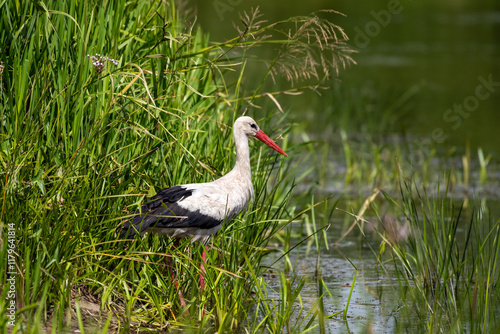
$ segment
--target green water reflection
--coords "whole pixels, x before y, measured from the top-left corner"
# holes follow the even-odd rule
[[[411,101],[412,109],[396,122],[393,127],[384,129],[385,132],[410,133],[426,138],[430,138],[438,144],[462,147],[469,141],[472,151],[481,146],[486,152],[500,154],[500,140],[495,136],[500,119],[500,3],[495,1],[363,1],[220,1],[190,1],[195,5],[198,23],[217,41],[234,36],[233,22],[239,22],[238,13],[259,6],[266,20],[273,21],[329,8],[342,12],[347,16],[329,16],[344,29],[351,39],[350,43],[359,53],[354,57],[358,64],[342,72],[340,76],[343,86],[368,90],[393,100],[412,89],[417,90]],[[307,121],[305,127],[309,132],[328,131],[325,121],[336,124],[336,110],[331,107],[333,96],[326,91],[320,99],[314,92],[290,99],[283,98],[285,108],[290,108],[293,117],[299,121]]]

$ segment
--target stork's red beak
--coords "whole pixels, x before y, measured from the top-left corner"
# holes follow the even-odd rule
[[[256,133],[255,137],[273,149],[281,154],[285,156],[289,156],[272,140],[261,130],[260,130]]]

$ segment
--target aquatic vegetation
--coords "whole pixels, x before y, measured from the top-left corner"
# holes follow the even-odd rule
[[[451,332],[491,332],[500,325],[495,316],[498,311],[498,294],[497,283],[500,273],[498,263],[500,251],[500,220],[494,221],[486,215],[484,204],[480,199],[472,199],[468,207],[464,201],[458,208],[454,199],[448,196],[449,189],[438,189],[436,194],[431,195],[424,189],[401,179],[401,200],[396,200],[386,193],[384,195],[394,208],[396,213],[409,224],[410,234],[407,242],[392,242],[385,238],[380,247],[391,254],[403,294],[400,322],[401,329],[409,326],[418,327],[419,331],[434,332],[438,331]],[[413,319],[419,319],[416,326]]]

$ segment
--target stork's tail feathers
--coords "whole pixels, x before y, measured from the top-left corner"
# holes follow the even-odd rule
[[[127,220],[123,223],[120,232],[120,237],[125,238],[132,238],[135,234],[144,232],[148,228],[150,227],[151,222],[147,214],[141,214],[137,211]]]
[[[132,238],[135,234],[144,232],[148,228],[153,227],[160,222],[167,223],[172,223],[183,219],[174,218],[177,216],[182,216],[186,213],[175,205],[175,203],[182,200],[187,197],[191,196],[193,190],[180,186],[174,186],[159,190],[157,194],[146,201],[141,207],[141,209],[132,214],[130,218],[124,222],[120,233],[120,237]]]

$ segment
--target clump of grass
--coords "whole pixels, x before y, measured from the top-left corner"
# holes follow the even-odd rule
[[[230,51],[237,47],[248,48],[264,43],[265,39],[252,40],[252,36],[269,31],[281,33],[278,23],[258,28],[250,26],[232,40],[222,43],[211,43],[201,30],[183,22],[173,2],[85,2],[78,6],[73,2],[7,2],[2,5],[7,14],[0,18],[0,39],[6,47],[2,52],[3,65],[0,113],[0,182],[1,186],[0,237],[0,270],[5,273],[9,268],[5,226],[13,223],[17,247],[15,253],[16,329],[37,331],[43,328],[55,333],[73,325],[83,331],[90,323],[104,330],[199,329],[215,328],[221,332],[242,329],[248,305],[256,302],[252,293],[254,286],[260,285],[261,263],[269,241],[295,215],[295,205],[289,201],[294,179],[288,174],[289,162],[282,163],[260,146],[253,149],[252,162],[256,198],[249,210],[229,224],[213,240],[206,267],[207,287],[201,297],[197,288],[202,246],[185,240],[168,255],[164,250],[172,248],[171,239],[150,235],[132,240],[119,240],[116,228],[145,198],[161,188],[177,184],[210,181],[226,173],[234,163],[231,139],[231,125],[240,114],[246,100],[254,105],[259,97],[272,96],[277,92],[257,93],[261,86],[244,89],[241,83],[247,67],[241,58],[232,58]],[[262,127],[286,135],[285,114],[263,116],[255,116]],[[169,278],[164,258],[171,255],[178,275],[179,288],[188,302],[187,309],[181,309],[177,289]],[[7,330],[6,303],[7,289],[2,288],[0,328]],[[327,39],[321,48],[342,46],[342,36],[336,40],[325,32]],[[328,66],[350,61],[348,55],[340,54]],[[296,42],[285,37],[275,43],[288,47]],[[234,81],[225,80],[228,71],[239,73]],[[319,25],[302,28],[310,35]],[[305,17],[285,22],[306,23]],[[289,315],[288,306],[279,310],[280,314]],[[2,275],[0,281],[5,287],[7,277]],[[112,61],[105,66],[100,56]],[[88,54],[98,54],[97,59],[89,59]]]
[[[462,332],[466,331],[490,332],[498,329],[500,325],[495,316],[498,311],[498,289],[496,288],[500,273],[498,265],[500,250],[500,221],[494,221],[486,215],[485,209],[479,200],[473,199],[469,211],[462,205],[456,206],[454,201],[448,196],[449,192],[448,188],[431,196],[413,183],[401,182],[401,202],[395,200],[386,193],[384,195],[399,215],[409,223],[411,234],[407,243],[393,243],[386,239],[380,247],[385,248],[385,243],[390,243],[392,257],[400,283],[402,297],[402,308],[398,317],[401,328],[409,326],[429,332]],[[420,321],[414,322],[415,317]]]
[[[483,185],[487,183],[488,176],[487,171],[487,167],[493,156],[489,155],[485,158],[484,155],[482,148],[478,148],[478,157],[480,169],[480,181],[481,185]]]

